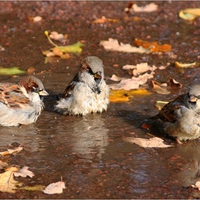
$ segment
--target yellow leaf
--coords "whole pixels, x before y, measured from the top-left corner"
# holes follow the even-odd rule
[[[156,101],[156,105],[155,105],[158,109],[159,110],[160,110],[168,103],[170,102],[164,101]]]
[[[19,170],[15,167],[13,167],[9,168],[6,172],[0,174],[0,191],[3,192],[15,193],[15,190],[19,188],[16,187],[21,185],[21,183],[18,183],[20,182],[14,180],[14,175],[13,177],[14,172],[18,171]]]
[[[187,8],[189,9],[181,10],[179,13],[179,17],[185,20],[187,20],[191,21],[195,19],[196,17],[200,16],[200,8]]]
[[[124,90],[111,90],[110,93],[110,97],[109,95],[110,102],[115,102],[113,103],[120,102],[126,102],[130,100],[130,98],[133,98],[133,96],[138,95],[150,95],[151,93],[144,89],[140,89],[138,90],[128,90],[130,91]]]
[[[46,186],[40,185],[37,185],[33,186],[28,186],[17,188],[21,190],[22,188],[22,190],[35,191],[43,191],[45,187]]]
[[[82,51],[82,46],[84,46],[84,44],[80,42],[78,42],[76,43],[71,45],[63,46],[56,46],[56,47],[60,52],[67,53],[67,52],[70,53],[81,53]]]
[[[27,72],[23,70],[21,70],[17,67],[13,67],[9,68],[0,68],[0,75],[12,75],[23,74]]]
[[[1,152],[0,153],[1,156],[6,156],[7,155],[19,153],[22,149],[23,151],[23,147],[20,146],[14,149],[8,149],[7,151]]]
[[[183,68],[188,68],[197,67],[198,65],[198,63],[197,62],[189,63],[181,63],[176,61],[175,63],[174,63],[176,67]]]

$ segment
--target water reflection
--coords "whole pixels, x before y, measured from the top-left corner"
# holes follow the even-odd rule
[[[38,151],[39,147],[37,135],[38,131],[37,126],[36,128],[34,124],[32,125],[23,126],[17,127],[0,127],[0,149],[2,150],[6,150],[10,144],[16,143],[23,146],[27,149],[32,152]]]
[[[104,119],[99,115],[91,115],[86,117],[85,117],[78,121],[75,121],[72,126],[73,126],[73,131],[72,142],[73,148],[72,146],[72,151],[77,154],[86,159],[91,159],[97,156],[100,160],[102,155],[105,151],[105,148],[108,144],[108,129],[106,128]]]

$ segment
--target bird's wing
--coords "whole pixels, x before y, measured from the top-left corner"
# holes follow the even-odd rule
[[[77,83],[78,81],[79,83],[78,72],[73,79],[66,88],[62,96],[63,98],[67,98],[70,97],[72,92],[74,88]]]
[[[184,94],[182,95],[181,95],[176,98],[172,101],[165,105],[160,111],[158,115],[158,116],[162,121],[175,122],[176,120],[176,110],[180,108],[183,104],[184,106],[184,100],[185,94]]]
[[[24,95],[20,89],[19,85],[10,83],[3,83],[1,84],[0,85],[0,102],[11,108],[16,108],[23,107],[29,103],[30,102],[28,98]]]

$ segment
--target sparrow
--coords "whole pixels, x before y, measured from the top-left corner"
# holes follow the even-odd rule
[[[102,60],[95,56],[87,56],[81,63],[80,69],[73,79],[66,88],[61,98],[60,98],[55,106],[55,110],[60,113],[64,115],[79,115],[83,116],[90,113],[94,113],[106,111],[109,103],[109,88],[106,83],[104,79],[104,68]]]
[[[156,117],[162,122],[164,129],[165,132],[176,139],[178,143],[181,143],[181,141],[191,140],[196,139],[200,137],[200,84],[196,84],[191,86],[188,92],[179,96],[164,106],[157,115]]]
[[[40,96],[44,96],[48,95],[41,80],[33,76],[29,76],[22,79],[20,80],[18,84],[4,82],[6,83],[0,83],[0,125],[5,126],[14,126],[25,125],[30,124],[36,122],[44,107],[44,104],[40,97]]]

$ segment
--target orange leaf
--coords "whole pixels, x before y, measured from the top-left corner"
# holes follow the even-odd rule
[[[136,46],[139,46],[137,47],[142,46],[144,48],[152,50],[150,51],[152,52],[167,52],[171,50],[171,45],[167,44],[160,45],[156,42],[150,42],[138,39],[139,38],[135,38],[134,43],[135,41]]]

